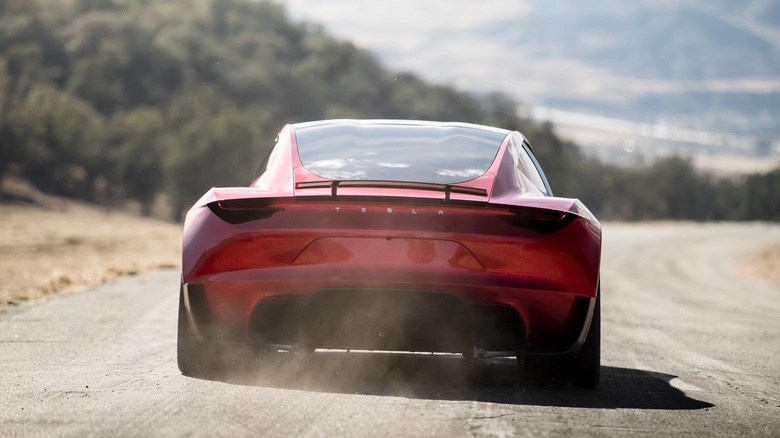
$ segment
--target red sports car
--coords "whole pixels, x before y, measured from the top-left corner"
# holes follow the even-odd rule
[[[245,344],[262,351],[290,351],[308,355],[319,349],[460,353],[467,359],[516,356],[523,368],[564,371],[576,385],[592,387],[599,383],[600,353],[600,316],[599,277],[601,250],[601,225],[579,200],[555,197],[526,139],[521,133],[476,124],[389,120],[331,120],[285,125],[249,188],[211,188],[187,213],[184,229],[178,341],[178,367],[186,375],[203,373],[230,345]]]

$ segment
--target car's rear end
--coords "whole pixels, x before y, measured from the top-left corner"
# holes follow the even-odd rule
[[[212,189],[191,210],[186,218],[183,265],[183,305],[189,326],[201,341],[239,342],[267,348],[314,350],[318,348],[442,352],[484,355],[504,355],[575,352],[582,343],[597,294],[601,235],[599,224],[577,200],[494,192],[500,159],[491,158],[489,170],[464,184],[360,179],[340,180],[311,173],[291,156],[291,174],[244,189]],[[507,146],[499,141],[499,155]],[[291,151],[297,147],[291,135]]]

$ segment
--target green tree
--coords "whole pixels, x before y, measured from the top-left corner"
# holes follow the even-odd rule
[[[744,205],[745,219],[758,219],[765,220],[780,221],[780,169],[777,169],[764,175],[751,175],[745,181],[742,192]]]
[[[35,84],[17,108],[12,108],[8,116],[12,134],[24,152],[20,163],[26,177],[43,190],[62,195],[88,198],[93,194],[95,178],[104,174],[101,150],[105,137],[105,123],[103,118],[87,103],[48,84]]]
[[[159,141],[165,130],[165,122],[161,113],[158,109],[151,107],[137,107],[127,112],[118,113],[112,118],[109,128],[113,147],[109,155],[109,160],[113,163],[111,177],[112,182],[116,185],[115,190],[121,194],[119,198],[129,198],[138,200],[141,204],[143,214],[150,215],[155,196],[161,191],[164,180],[161,145]]]
[[[0,180],[1,182],[7,169],[13,161],[16,161],[19,153],[17,144],[13,136],[7,115],[11,102],[11,87],[10,85],[11,79],[6,68],[7,64],[4,58],[0,55]]]

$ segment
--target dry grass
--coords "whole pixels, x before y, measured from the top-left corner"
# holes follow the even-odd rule
[[[0,279],[0,306],[11,305],[24,301],[70,290],[99,284],[123,275],[134,275],[148,270],[180,266],[181,225],[137,216],[28,192],[20,196],[18,187],[14,187],[10,196],[7,182],[4,186],[4,200],[0,204]]]

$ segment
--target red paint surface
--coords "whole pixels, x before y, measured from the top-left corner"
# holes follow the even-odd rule
[[[493,165],[483,176],[459,185],[485,189],[489,198],[453,193],[451,200],[470,202],[464,205],[436,203],[444,194],[418,190],[362,188],[339,189],[339,199],[330,199],[330,189],[294,190],[295,183],[324,180],[301,167],[291,126],[280,132],[279,152],[273,169],[248,188],[211,189],[190,211],[185,222],[182,265],[184,283],[203,283],[213,315],[222,322],[243,331],[255,304],[269,296],[311,295],[327,287],[431,290],[455,294],[468,304],[501,304],[513,307],[525,323],[528,345],[540,349],[557,347],[556,338],[570,327],[575,296],[594,297],[598,288],[601,246],[601,227],[579,200],[540,196],[516,191],[507,173],[508,140],[504,142]],[[269,217],[235,225],[223,221],[208,208],[210,202],[246,199],[266,199],[266,208],[276,209]],[[544,219],[568,214],[576,217],[556,233],[537,230],[538,223],[517,220],[539,212]],[[424,198],[429,204],[415,203]]]

